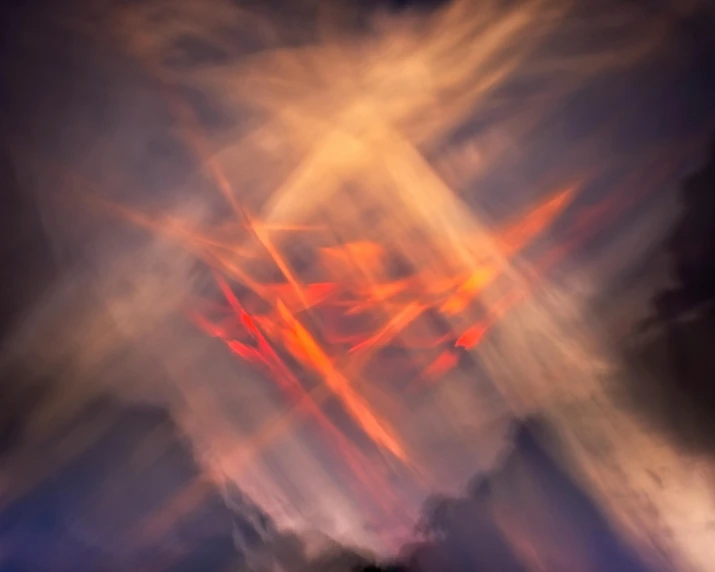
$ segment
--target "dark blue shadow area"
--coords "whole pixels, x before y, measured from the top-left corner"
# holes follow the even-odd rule
[[[498,525],[495,516],[507,504],[518,528],[517,536],[533,546],[541,566],[552,572],[567,572],[578,569],[591,571],[652,572],[648,566],[623,542],[586,491],[558,465],[544,444],[549,442],[543,423],[530,420],[519,424],[515,433],[514,448],[500,468],[491,474],[476,477],[469,486],[467,495],[460,498],[434,497],[427,502],[424,510],[425,528],[431,540],[404,548],[403,560],[411,570],[429,572],[448,572],[485,571],[492,572],[531,570],[529,559],[516,551],[513,536],[507,540],[503,526]],[[568,538],[558,533],[568,531]]]
[[[237,567],[244,563],[244,555],[235,547],[234,536],[237,531],[248,548],[262,543],[262,537],[251,517],[259,512],[244,496],[237,492],[231,500],[239,510],[230,509],[216,486],[200,484],[200,469],[170,416],[162,409],[145,406],[130,406],[111,399],[101,399],[93,403],[51,443],[44,444],[43,449],[63,446],[63,439],[97,430],[104,420],[110,420],[94,443],[0,512],[0,529],[5,561],[2,570],[45,571],[83,571],[151,569],[202,572]],[[187,489],[198,491],[187,509],[172,513],[172,507]],[[158,528],[150,523],[162,518],[169,520]]]

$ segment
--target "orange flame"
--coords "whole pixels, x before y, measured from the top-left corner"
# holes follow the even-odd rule
[[[176,220],[165,217],[152,218],[117,205],[107,203],[103,205],[134,222],[179,241],[215,268],[217,281],[236,320],[231,327],[238,327],[247,338],[243,340],[200,312],[192,311],[193,320],[208,334],[221,339],[234,354],[255,366],[267,369],[284,391],[300,400],[307,398],[301,384],[279,357],[265,335],[278,342],[301,364],[318,374],[332,394],[337,397],[351,416],[374,442],[402,460],[408,460],[405,448],[387,422],[377,414],[294,313],[313,309],[324,311],[329,304],[342,309],[337,316],[366,316],[378,310],[388,313],[384,324],[349,345],[347,367],[352,370],[351,361],[357,358],[363,363],[379,349],[392,343],[429,310],[434,309],[446,316],[455,316],[466,310],[480,294],[498,278],[503,268],[495,261],[487,261],[469,275],[445,280],[430,280],[423,276],[383,282],[370,282],[366,291],[358,282],[346,283],[335,263],[352,264],[367,271],[375,270],[384,253],[380,245],[366,241],[349,243],[322,249],[325,270],[338,273],[333,281],[302,284],[285,258],[267,235],[267,227],[249,217],[234,199],[232,204],[241,217],[234,225],[235,243],[217,240]],[[570,202],[577,189],[572,186],[545,199],[526,216],[496,233],[497,241],[508,255],[514,255],[545,230]],[[252,233],[269,258],[285,277],[285,283],[259,283],[232,258],[226,256],[226,251],[246,253],[248,259],[256,256],[239,245],[248,231]],[[493,326],[522,296],[508,296],[491,309],[486,317],[457,336],[454,347],[470,350],[477,346]],[[250,315],[239,302],[221,273],[237,280],[271,305],[269,314]],[[435,380],[445,375],[459,363],[458,354],[453,350],[445,350],[424,370],[422,378]],[[312,399],[308,399],[310,411],[332,432],[340,432],[321,412]],[[276,226],[280,230],[305,230],[308,226]],[[433,338],[429,344],[441,344],[445,339]],[[355,339],[355,335],[348,335],[344,340]],[[337,337],[331,343],[339,343],[341,338]]]

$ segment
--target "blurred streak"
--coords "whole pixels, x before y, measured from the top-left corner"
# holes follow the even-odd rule
[[[693,473],[667,440],[649,432],[620,407],[612,389],[618,366],[580,294],[558,272],[583,259],[686,167],[703,133],[626,157],[597,158],[601,138],[619,129],[617,112],[571,149],[550,149],[548,124],[581,90],[645,66],[669,40],[678,19],[696,9],[695,3],[659,4],[657,12],[640,3],[603,6],[559,0],[445,2],[429,13],[379,14],[362,23],[356,6],[295,2],[296,22],[265,4],[156,0],[106,8],[101,29],[112,33],[95,41],[126,51],[154,83],[171,115],[170,125],[197,166],[181,185],[143,197],[105,186],[122,180],[118,172],[97,181],[63,165],[53,167],[71,199],[96,216],[104,213],[150,232],[136,249],[124,247],[125,263],[99,253],[100,301],[69,326],[81,338],[101,330],[107,343],[65,350],[86,355],[76,369],[123,360],[119,348],[139,346],[163,374],[155,393],[172,409],[212,484],[237,485],[284,526],[319,529],[381,552],[392,552],[411,536],[423,499],[436,489],[454,493],[476,472],[491,471],[508,445],[510,419],[538,412],[554,427],[566,461],[618,529],[648,561],[664,552],[678,570],[706,570],[711,558],[701,506],[713,508],[707,477]],[[137,530],[146,543],[162,536],[179,514],[191,512],[213,488],[191,484]],[[507,539],[535,571],[554,549],[521,528],[511,506],[502,512]],[[206,95],[231,118],[210,130],[182,90],[188,85]],[[536,149],[521,182],[511,180],[514,148],[529,140]],[[540,506],[537,493],[521,489],[534,522],[549,508]],[[592,270],[605,284],[618,261],[597,262]],[[667,494],[651,484],[653,472],[669,487]]]

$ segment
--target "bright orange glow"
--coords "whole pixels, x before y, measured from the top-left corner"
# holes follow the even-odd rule
[[[423,373],[424,378],[432,381],[438,379],[449,372],[451,370],[458,364],[459,358],[459,354],[452,350],[444,350],[425,370]]]
[[[579,186],[572,186],[555,194],[541,203],[525,217],[514,223],[499,235],[499,240],[507,252],[516,252],[528,245],[530,241],[540,234],[559,216],[572,200]]]
[[[296,318],[294,313],[341,299],[342,312],[348,315],[365,315],[379,309],[382,314],[387,313],[385,323],[370,334],[359,335],[348,351],[364,363],[378,349],[391,343],[430,307],[450,316],[461,314],[500,275],[500,268],[496,262],[483,264],[466,277],[430,282],[424,276],[381,283],[372,281],[363,292],[358,283],[332,282],[301,284],[293,274],[287,263],[257,223],[251,220],[248,226],[239,221],[238,226],[252,230],[262,247],[286,279],[286,283],[260,284],[230,259],[224,258],[222,251],[240,252],[229,243],[221,243],[195,230],[189,231],[179,221],[162,222],[114,205],[109,206],[134,222],[176,238],[220,271],[252,288],[257,295],[273,304],[275,312],[252,317],[243,308],[224,279],[218,279],[226,300],[252,344],[232,337],[226,330],[199,313],[193,312],[194,320],[206,332],[223,340],[232,352],[253,365],[268,369],[274,378],[288,393],[301,395],[301,386],[272,348],[263,332],[282,344],[299,362],[319,374],[357,422],[376,443],[403,460],[407,453],[392,432],[385,428],[390,426],[371,409],[315,339]],[[567,205],[575,190],[569,189],[547,199],[521,221],[509,225],[505,231],[496,233],[498,241],[508,246],[505,250],[516,252],[549,226]],[[321,249],[331,259],[353,264],[363,269],[373,269],[384,254],[380,245],[364,242]],[[494,308],[485,319],[460,334],[454,343],[456,348],[470,349],[475,348],[506,309]],[[424,377],[434,379],[447,374],[459,361],[456,353],[446,350],[425,370]],[[432,344],[444,343],[444,339],[433,338]],[[326,263],[323,267],[330,272],[332,264]],[[344,367],[355,369],[349,363]],[[356,339],[354,335],[344,339]]]
[[[366,431],[375,441],[401,459],[405,459],[406,455],[402,447],[397,440],[385,427],[385,422],[378,419],[365,402],[352,388],[349,381],[338,371],[328,357],[308,332],[295,318],[279,300],[277,309],[289,330],[283,334],[292,342],[288,345],[297,353],[296,357],[304,363],[310,366],[323,376],[324,381],[341,400]]]
[[[409,340],[415,349],[434,347],[449,341],[449,336],[439,336],[419,341],[407,330],[429,310],[435,310],[446,316],[456,316],[466,311],[500,275],[501,267],[496,261],[483,263],[466,276],[434,279],[418,271],[412,277],[382,282],[345,281],[344,266],[353,265],[368,273],[377,270],[385,252],[380,245],[365,241],[323,248],[320,252],[325,258],[321,267],[335,280],[302,284],[294,274],[288,263],[267,235],[267,227],[248,217],[236,202],[241,217],[230,234],[235,236],[236,244],[214,240],[211,234],[189,229],[179,221],[155,219],[116,205],[105,205],[130,220],[178,240],[215,268],[217,282],[234,317],[223,325],[192,309],[193,321],[209,335],[221,339],[232,352],[245,361],[268,372],[284,391],[294,399],[305,404],[322,425],[334,433],[340,432],[324,415],[271,345],[277,342],[301,364],[321,377],[326,386],[373,441],[400,459],[407,460],[407,451],[388,423],[371,408],[343,371],[356,371],[380,349],[403,337],[402,344]],[[338,315],[384,317],[384,322],[373,331],[360,334],[327,336],[330,345],[349,343],[346,359],[339,358],[340,365],[296,317],[296,313],[313,309],[322,314],[331,307],[339,309]],[[547,198],[519,221],[509,223],[504,231],[495,232],[496,242],[505,245],[504,250],[515,254],[546,229],[570,202],[576,188],[570,188]],[[435,381],[446,374],[459,363],[458,351],[475,348],[501,316],[522,297],[508,295],[494,306],[484,318],[452,339],[455,350],[444,349],[420,376]],[[256,259],[256,254],[239,245],[251,233],[286,280],[282,283],[259,283],[235,262],[235,257],[227,258],[225,252],[246,252],[245,260]],[[249,314],[233,292],[223,275],[238,281],[272,306],[268,313]],[[275,427],[256,440],[252,447],[264,446],[278,434]],[[335,267],[331,261],[341,261],[341,267]]]

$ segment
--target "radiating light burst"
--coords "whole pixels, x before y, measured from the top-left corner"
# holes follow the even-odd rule
[[[240,219],[234,225],[235,246],[197,230],[189,230],[180,221],[153,219],[112,204],[102,203],[134,222],[178,240],[216,271],[216,279],[227,305],[219,308],[220,320],[212,320],[206,312],[192,311],[193,319],[207,334],[222,339],[233,353],[256,366],[267,368],[275,380],[289,393],[300,390],[301,384],[272,347],[276,345],[286,351],[299,363],[318,374],[355,420],[374,441],[400,459],[407,460],[404,448],[388,428],[390,423],[376,416],[341,370],[357,372],[356,362],[365,363],[381,349],[405,335],[409,346],[409,326],[430,310],[452,317],[466,310],[501,275],[502,269],[496,261],[484,261],[469,273],[465,272],[430,282],[430,275],[421,276],[417,268],[409,277],[379,283],[367,274],[386,254],[384,247],[376,243],[349,243],[324,248],[323,269],[326,281],[302,284],[274,245],[270,235],[289,230],[306,231],[299,227],[277,227],[271,230],[257,221],[245,226]],[[424,339],[419,346],[426,350],[452,345],[453,350],[444,349],[425,373],[432,378],[438,371],[442,376],[458,364],[456,348],[473,349],[493,324],[515,303],[526,295],[526,291],[504,295],[478,322],[460,331]],[[515,255],[546,229],[567,205],[576,189],[569,188],[549,197],[529,214],[496,234],[495,242],[509,255]],[[254,260],[262,254],[279,271],[283,280],[276,283],[261,283],[242,268],[242,263]],[[298,314],[325,324],[333,308],[332,336],[323,332],[324,344],[320,344],[301,322]],[[366,316],[376,327],[364,332],[340,332],[341,316]],[[265,311],[249,315],[224,277],[248,289],[246,298],[255,305],[265,301]],[[335,260],[353,265],[365,272],[363,276],[341,276]],[[245,250],[251,234],[255,237],[255,252]]]
[[[347,467],[352,484],[367,492],[386,519],[401,502],[389,480],[394,472],[409,473],[429,491],[439,477],[420,449],[420,420],[395,414],[406,409],[399,401],[449,385],[464,361],[477,356],[494,389],[512,412],[544,407],[556,424],[575,436],[574,455],[589,456],[580,444],[588,433],[598,432],[611,440],[632,423],[613,411],[595,367],[605,360],[591,349],[589,329],[577,323],[567,296],[541,283],[544,274],[622,205],[608,204],[590,220],[580,216],[567,235],[573,240],[547,249],[525,266],[522,253],[544,237],[581,188],[584,175],[533,189],[542,198],[513,221],[494,226],[479,218],[464,190],[500,153],[480,145],[453,171],[445,149],[459,125],[507,105],[513,111],[503,120],[513,138],[524,135],[578,86],[604,72],[628,66],[648,54],[666,32],[668,22],[655,18],[638,25],[638,14],[627,10],[595,14],[568,0],[484,1],[454,0],[429,16],[403,18],[369,33],[351,29],[340,10],[307,10],[319,23],[295,43],[283,42],[282,33],[289,28],[222,1],[130,4],[117,27],[119,35],[164,87],[186,143],[193,149],[227,205],[220,222],[201,226],[168,214],[151,215],[104,201],[103,206],[184,246],[211,269],[220,297],[196,301],[187,312],[197,326],[271,379],[285,396],[286,409],[246,440],[222,448],[222,466],[231,466],[231,478],[306,416],[313,420]],[[252,122],[209,135],[174,88],[186,84],[199,86],[222,106],[249,114]],[[164,55],[186,34],[210,39],[221,57],[183,66],[172,65]],[[386,349],[401,349],[409,357],[395,376],[409,382],[396,390],[368,373],[382,366]],[[372,444],[359,443],[324,407],[330,401],[339,403],[343,412]],[[588,459],[585,463],[605,497],[629,489],[640,476],[607,485]],[[572,403],[594,403],[588,411],[619,420],[598,425],[573,416]],[[538,95],[521,97],[517,82],[537,83],[547,78]],[[637,446],[675,461],[657,444],[638,438]],[[235,48],[237,33],[252,33],[253,49]],[[643,472],[649,452],[634,461],[633,475]],[[456,410],[441,412],[450,423],[465,414]],[[630,444],[614,456],[622,463],[633,450]],[[659,505],[659,519],[668,522],[671,508]],[[638,514],[636,501],[625,509]]]

